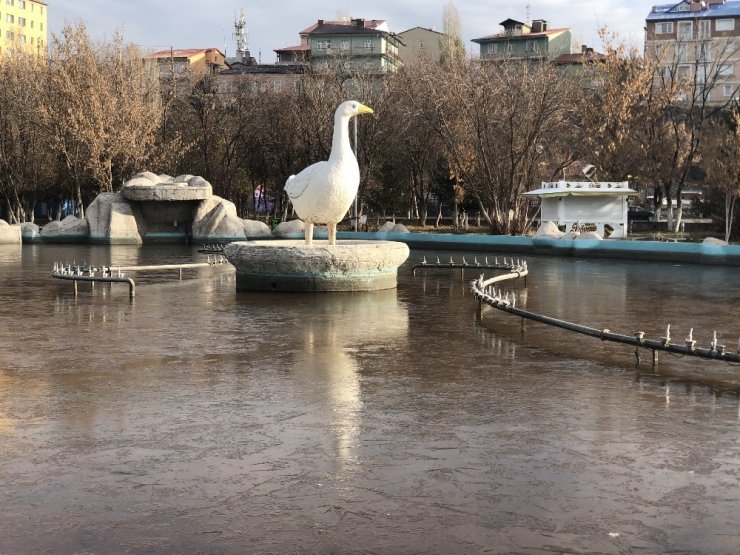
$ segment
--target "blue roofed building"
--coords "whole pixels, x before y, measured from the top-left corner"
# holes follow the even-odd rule
[[[655,56],[663,66],[663,73],[681,79],[685,79],[698,88],[705,87],[709,104],[722,104],[738,98],[738,91],[740,87],[740,1],[716,0],[683,0],[679,2],[654,6],[646,18],[646,33],[645,48],[647,56]]]

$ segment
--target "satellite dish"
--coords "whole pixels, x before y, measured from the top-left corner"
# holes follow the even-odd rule
[[[582,169],[582,173],[590,180],[593,181],[593,177],[594,177],[596,172],[596,168],[593,165],[589,164]]]

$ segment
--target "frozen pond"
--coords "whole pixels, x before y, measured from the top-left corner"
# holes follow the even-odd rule
[[[680,552],[732,553],[740,546],[740,367],[662,354],[658,370],[651,369],[649,351],[636,368],[633,349],[555,330],[488,309],[477,323],[476,305],[457,271],[432,270],[411,276],[409,268],[424,256],[449,258],[450,254],[415,251],[400,271],[398,290],[358,294],[283,294],[235,292],[234,271],[229,266],[188,272],[180,283],[175,272],[137,277],[136,298],[129,302],[127,287],[81,284],[75,300],[72,284],[49,277],[55,260],[124,265],[200,261],[202,256],[184,247],[0,246],[0,553],[323,552],[339,553]],[[673,339],[680,342],[692,326],[699,345],[708,346],[713,329],[733,353],[740,333],[740,272],[739,268],[528,257],[530,279],[504,285],[518,291],[518,306],[587,325],[660,338],[669,322]]]

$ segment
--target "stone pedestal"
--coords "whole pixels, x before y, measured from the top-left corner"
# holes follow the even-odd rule
[[[312,245],[306,245],[304,241],[288,240],[269,240],[267,241],[241,242],[231,243],[224,248],[225,257],[237,268],[237,289],[247,290],[300,291],[369,291],[395,288],[397,284],[397,269],[408,257],[410,248],[404,243],[385,241],[340,241],[331,247],[326,240],[315,240]]]

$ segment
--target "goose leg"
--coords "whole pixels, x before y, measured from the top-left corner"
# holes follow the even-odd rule
[[[305,241],[306,245],[310,245],[312,244],[314,224],[306,222],[305,224],[304,233]]]
[[[327,223],[328,239],[328,244],[331,245],[335,245],[336,243],[336,228],[337,224],[335,223]]]

